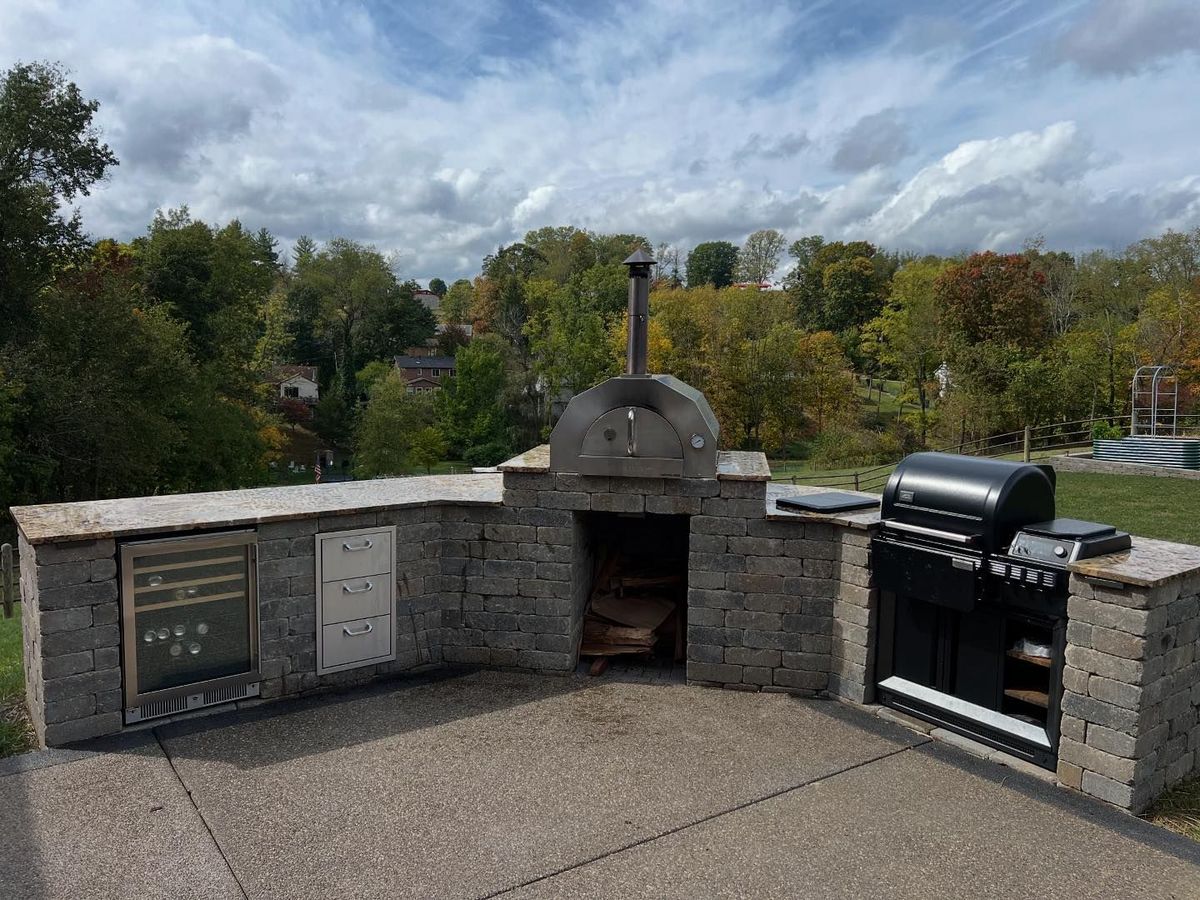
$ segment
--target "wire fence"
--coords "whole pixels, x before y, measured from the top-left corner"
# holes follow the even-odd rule
[[[1119,430],[1123,436],[1129,434],[1131,417],[1126,415],[1083,419],[1067,422],[1056,422],[976,439],[966,440],[933,449],[943,452],[995,458],[1010,458],[1028,461],[1049,456],[1064,455],[1072,450],[1091,448],[1094,428],[1100,424]],[[809,472],[773,478],[774,481],[879,493],[900,461],[896,461],[859,469],[828,472]],[[1193,422],[1195,428],[1200,422]]]

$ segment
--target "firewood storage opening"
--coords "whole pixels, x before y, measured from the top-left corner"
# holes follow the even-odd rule
[[[687,573],[689,529],[687,516],[661,515],[630,516],[617,513],[584,513],[580,515],[586,557],[591,559],[591,581],[585,604],[579,655],[595,676],[601,674],[612,663],[643,664],[668,669],[675,664],[683,665],[686,658]]]

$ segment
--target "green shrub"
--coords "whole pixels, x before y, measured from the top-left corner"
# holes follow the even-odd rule
[[[1119,426],[1103,422],[1098,422],[1093,425],[1092,434],[1093,440],[1121,439],[1124,435],[1123,429]]]
[[[897,461],[904,453],[902,442],[896,435],[870,431],[865,429],[845,427],[834,427],[821,432],[814,441],[810,458],[815,468],[827,468],[832,469],[874,465]]]

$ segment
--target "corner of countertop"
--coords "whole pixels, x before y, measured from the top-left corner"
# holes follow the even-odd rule
[[[496,467],[499,472],[538,474],[548,472],[550,465],[550,448],[548,444],[543,444],[532,448],[500,464]]]
[[[717,464],[716,477],[720,480],[769,482],[771,476],[765,453],[753,451],[726,451],[722,450],[717,452]]]
[[[1200,574],[1200,547],[1155,539],[1133,536],[1131,549],[1070,563],[1068,567],[1069,572],[1084,579],[1097,579],[1139,588],[1152,588]]]

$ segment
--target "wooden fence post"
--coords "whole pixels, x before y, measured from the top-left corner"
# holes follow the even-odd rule
[[[0,546],[0,604],[2,604],[5,618],[13,618],[16,587],[13,581],[13,549],[11,544],[6,543]]]
[[[859,472],[855,470],[854,475],[854,488],[856,492],[860,489],[860,479]]]
[[[1024,428],[1023,451],[1023,460],[1027,463],[1031,461],[1031,427],[1027,424]]]

